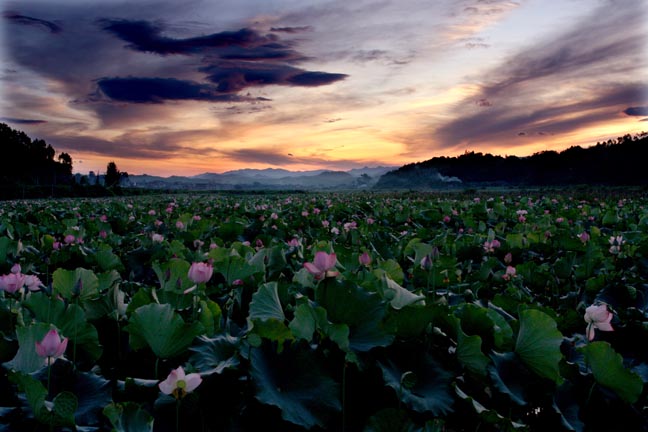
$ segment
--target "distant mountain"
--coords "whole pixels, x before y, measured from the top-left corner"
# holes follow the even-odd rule
[[[222,173],[205,173],[189,177],[172,176],[167,178],[147,175],[130,175],[126,183],[121,185],[125,187],[138,187],[156,189],[189,190],[285,190],[289,189],[322,190],[338,190],[342,189],[353,190],[370,188],[375,185],[381,175],[396,167],[365,167],[348,171],[315,170],[309,171],[291,171],[283,169],[244,169],[229,171]]]
[[[545,151],[526,157],[509,156],[505,157],[479,153],[469,152],[457,157],[438,157],[425,161],[406,165],[381,177],[375,186],[376,189],[416,189],[481,186],[572,185],[576,184],[599,185],[648,185],[648,176],[645,172],[648,155],[648,133],[643,133],[633,137],[628,135],[586,148],[578,146],[571,147],[561,152]]]

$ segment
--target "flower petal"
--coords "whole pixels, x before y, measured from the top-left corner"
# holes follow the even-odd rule
[[[53,357],[58,357],[62,356],[65,352],[67,347],[68,342],[68,338],[66,336],[61,342],[53,355]]]
[[[597,323],[594,323],[593,326],[602,331],[614,331],[613,327],[612,326],[609,322],[601,322]]]
[[[595,335],[595,331],[594,326],[593,324],[589,324],[587,327],[586,331],[587,335],[589,341],[592,341],[594,339]]]
[[[324,271],[319,268],[314,264],[309,262],[307,262],[303,264],[303,266],[309,273],[313,274],[317,278],[321,278],[324,272]]]
[[[329,256],[326,252],[320,251],[315,254],[315,259],[314,257],[313,263],[320,271],[324,271],[331,267],[327,264],[329,264]]]
[[[199,386],[202,381],[202,380],[201,376],[197,373],[193,373],[186,375],[185,380],[186,386],[185,391],[188,393],[192,391]]]
[[[169,395],[173,393],[176,388],[178,379],[176,370],[172,370],[166,379],[158,384],[159,389],[165,394]]]

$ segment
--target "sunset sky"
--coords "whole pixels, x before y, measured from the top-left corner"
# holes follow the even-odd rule
[[[472,151],[522,156],[545,150],[561,150],[573,145],[588,146],[607,139],[648,130],[648,0],[328,0],[213,0],[205,1],[23,0],[3,2],[1,24],[0,121],[71,154],[75,172],[104,171],[109,160],[131,174],[188,175],[245,168],[326,169],[345,170],[362,166],[397,165]]]

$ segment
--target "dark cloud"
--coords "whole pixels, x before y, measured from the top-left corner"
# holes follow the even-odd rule
[[[162,36],[163,28],[147,21],[113,20],[104,19],[99,21],[102,28],[129,43],[128,47],[135,50],[155,53],[163,55],[172,54],[191,54],[204,52],[210,49],[233,46],[248,47],[253,48],[276,42],[276,37],[271,35],[263,36],[253,30],[245,28],[235,31],[226,31],[198,37],[178,39]]]
[[[34,26],[43,27],[48,30],[52,33],[60,33],[62,30],[62,28],[56,24],[52,22],[41,19],[31,17],[11,12],[6,12],[2,15],[7,19],[15,23]]]
[[[98,80],[97,84],[103,94],[113,100],[134,103],[161,103],[167,100],[191,100],[215,102],[232,102],[250,100],[236,95],[224,94],[212,86],[198,83],[170,78],[130,78],[103,78]]]
[[[252,86],[277,85],[310,86],[326,85],[344,79],[348,75],[322,72],[309,72],[289,65],[268,63],[261,64],[249,62],[221,62],[223,63],[202,68],[202,71],[208,73],[207,79],[216,84],[219,92],[230,93],[235,93]]]
[[[280,46],[275,46],[272,44],[259,47],[249,48],[230,47],[222,51],[218,58],[226,60],[264,61],[275,61],[294,62],[307,60],[309,59],[293,49],[286,49]]]
[[[323,72],[317,71],[310,72],[306,72],[300,73],[290,77],[287,81],[289,83],[300,86],[318,86],[330,84],[337,81],[345,79],[348,75],[344,74]]]
[[[283,166],[300,162],[292,156],[287,155],[286,153],[280,150],[251,148],[247,149],[239,149],[228,151],[222,151],[221,153],[225,156],[240,162],[251,163],[262,163],[277,166]]]
[[[257,31],[245,28],[237,31],[214,33],[206,36],[178,39],[163,36],[163,27],[146,21],[112,20],[100,20],[103,29],[130,43],[128,47],[134,50],[166,55],[173,54],[201,54],[203,63],[209,64],[200,69],[215,86],[169,78],[102,78],[98,83],[102,92],[111,99],[136,103],[159,103],[166,99],[186,99],[216,102],[250,100],[227,95],[239,92],[249,87],[271,85],[285,85],[309,87],[329,84],[344,79],[347,75],[315,71],[308,71],[289,65],[308,58],[291,48],[291,43],[282,43],[276,35],[261,35]]]
[[[0,121],[10,123],[24,125],[26,125],[43,124],[48,122],[44,120],[29,119],[25,119],[6,117],[0,117]]]
[[[269,30],[273,32],[294,33],[298,33],[310,31],[312,30],[312,27],[308,26],[297,26],[293,27],[273,27]]]
[[[626,114],[626,115],[631,116],[647,116],[648,114],[648,106],[638,106],[636,107],[629,107],[622,112]]]

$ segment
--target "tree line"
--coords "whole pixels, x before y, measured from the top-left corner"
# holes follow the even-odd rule
[[[5,123],[0,123],[0,143],[7,158],[7,162],[0,171],[0,199],[4,199],[73,196],[100,196],[120,194],[119,184],[122,178],[127,177],[127,173],[119,171],[114,161],[109,162],[106,169],[106,174],[91,186],[84,176],[73,175],[73,159],[68,153],[62,152],[57,155],[56,150],[42,139],[33,139],[23,132],[13,129]]]
[[[648,176],[645,172],[648,155],[648,133],[644,132],[634,136],[629,134],[585,148],[576,145],[560,152],[552,151],[542,151],[527,157],[509,156],[496,156],[491,154],[471,151],[456,157],[437,157],[421,162],[406,165],[381,177],[375,188],[382,189],[404,189],[479,186],[491,186],[598,185],[648,185]]]

